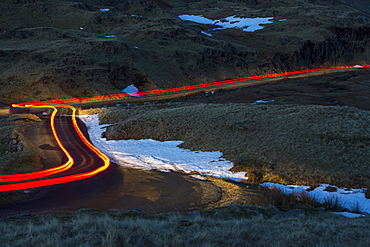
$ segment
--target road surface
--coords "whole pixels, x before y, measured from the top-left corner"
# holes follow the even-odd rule
[[[61,211],[74,211],[84,208],[91,208],[100,210],[117,209],[138,209],[147,213],[157,213],[179,211],[185,211],[196,206],[201,196],[198,182],[183,174],[173,172],[165,173],[154,171],[143,171],[120,167],[112,163],[107,170],[90,178],[63,184],[55,185],[41,188],[39,193],[32,199],[22,202],[0,207],[0,218],[26,213],[37,214]],[[74,158],[76,165],[64,172],[56,174],[53,178],[67,176],[93,170],[101,166],[102,162],[96,154],[86,147],[76,133],[71,121],[69,108],[59,111],[55,121],[56,129],[64,146]],[[67,159],[56,143],[49,126],[50,116],[41,115],[43,108],[37,115],[43,120],[34,124],[28,129],[27,134],[40,151],[45,169],[57,166]],[[84,135],[89,136],[82,122],[77,121]]]

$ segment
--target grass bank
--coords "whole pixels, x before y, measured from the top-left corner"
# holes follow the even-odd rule
[[[249,171],[250,182],[260,183],[266,181],[288,184],[296,184],[315,185],[319,183],[330,183],[338,186],[355,187],[367,187],[370,176],[370,172],[367,168],[370,157],[370,132],[366,126],[370,119],[370,112],[347,106],[292,105],[256,104],[211,104],[169,103],[160,105],[146,105],[126,107],[117,107],[87,110],[81,113],[99,113],[100,122],[115,124],[107,128],[105,134],[108,139],[142,139],[149,138],[161,141],[174,140],[184,140],[182,147],[193,150],[212,151],[222,151],[225,158],[234,162],[234,171]]]
[[[354,242],[359,246],[366,246],[369,240],[370,221],[369,217],[354,219],[348,219],[338,215],[316,213],[312,214],[286,215],[277,213],[273,207],[265,208],[253,206],[233,206],[184,214],[177,213],[153,215],[146,215],[136,211],[111,211],[101,212],[90,210],[84,210],[73,213],[60,213],[36,216],[28,215],[6,219],[0,222],[1,235],[0,240],[5,246],[157,246],[351,246]]]
[[[0,175],[24,173],[40,170],[42,169],[41,160],[37,152],[37,149],[27,137],[25,132],[28,124],[30,124],[36,121],[41,121],[35,114],[14,114],[13,116],[0,118]],[[27,190],[27,194],[23,191],[0,192],[0,205],[16,201],[30,197],[36,189],[31,190]]]

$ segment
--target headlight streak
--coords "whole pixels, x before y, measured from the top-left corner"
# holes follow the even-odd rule
[[[106,100],[110,100],[127,97],[131,96],[127,93],[117,94],[98,96],[45,101],[30,103],[28,102],[11,105],[14,107],[25,108],[49,108],[54,110],[50,118],[50,125],[55,139],[58,145],[68,159],[65,163],[59,166],[35,172],[20,174],[4,175],[0,175],[0,192],[5,191],[13,191],[60,184],[84,179],[92,177],[106,170],[110,165],[110,159],[96,147],[89,142],[82,132],[78,125],[76,118],[76,108],[70,105],[64,105],[68,103],[75,103],[87,101]],[[59,137],[55,127],[55,118],[58,111],[57,107],[62,108],[69,108],[72,112],[72,123],[75,130],[81,141],[103,161],[103,165],[92,171],[65,176],[48,178],[46,177],[53,175],[69,170],[73,166],[75,162],[72,156],[63,145]],[[313,72],[346,69],[370,68],[370,65],[356,65],[354,66],[340,66],[323,68],[309,69],[290,72],[286,72],[252,76],[228,80],[174,88],[154,90],[139,92],[135,95],[149,95],[185,91],[196,89],[206,88],[254,80],[294,75],[304,74]],[[9,183],[10,182],[19,182],[17,183]]]

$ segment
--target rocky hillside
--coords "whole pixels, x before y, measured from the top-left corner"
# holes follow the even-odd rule
[[[23,101],[31,101],[117,93],[132,83],[141,90],[172,87],[263,73],[329,65],[370,63],[370,2],[366,0],[226,0],[220,1],[200,0],[2,0],[0,4],[0,102],[4,104]],[[245,31],[241,28],[220,28],[221,23],[231,26],[241,20],[228,21],[227,16],[237,18],[270,18],[268,24],[261,24],[260,29],[253,32]],[[179,15],[201,15],[212,23],[204,24],[180,19]]]

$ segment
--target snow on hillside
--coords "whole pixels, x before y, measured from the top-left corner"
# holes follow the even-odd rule
[[[88,128],[89,134],[93,144],[101,150],[119,165],[138,169],[149,170],[153,169],[163,171],[183,171],[187,173],[194,171],[199,173],[204,176],[211,176],[223,178],[228,178],[236,181],[247,180],[245,176],[245,172],[234,173],[228,170],[233,167],[233,163],[222,158],[222,152],[212,152],[192,151],[177,147],[184,142],[180,141],[168,141],[162,142],[149,139],[143,140],[107,140],[101,137],[105,126],[99,126],[99,120],[97,115],[84,115],[79,117],[85,123]]]
[[[297,193],[303,192],[307,193],[315,199],[315,201],[321,202],[325,202],[327,200],[337,200],[340,206],[351,211],[352,210],[370,214],[370,200],[366,199],[365,195],[366,189],[360,189],[338,188],[338,187],[326,184],[322,184],[318,187],[311,191],[306,191],[311,187],[309,186],[289,185],[285,185],[267,182],[262,184],[262,186],[271,188],[275,187],[281,190],[286,194]],[[331,192],[327,191],[328,187],[335,191]]]
[[[178,147],[184,141],[168,141],[162,142],[149,139],[141,140],[108,140],[102,137],[103,130],[109,125],[99,125],[98,115],[83,115],[79,118],[86,124],[91,139],[94,145],[111,158],[113,162],[121,166],[129,167],[138,169],[149,170],[153,169],[165,172],[174,171],[182,171],[188,173],[193,172],[199,172],[200,176],[192,176],[197,179],[201,179],[207,176],[226,178],[236,181],[247,181],[246,172],[233,173],[229,170],[233,167],[233,163],[223,158],[222,153],[217,151],[213,152],[192,151]],[[273,183],[263,183],[262,186],[278,188],[287,194],[294,193],[306,192],[313,197],[316,201],[323,202],[326,200],[338,200],[339,204],[345,209],[358,211],[365,213],[370,214],[370,200],[365,198],[366,189],[349,189],[323,184],[311,191],[306,191],[310,186],[288,185],[284,185]],[[347,217],[356,217],[356,215],[345,213],[340,214]],[[327,187],[334,188],[334,192],[325,191]]]
[[[134,84],[132,84],[126,87],[126,88],[121,91],[128,94],[131,96],[141,96],[137,94],[139,91],[137,87],[136,88]],[[134,48],[136,48],[135,46]]]
[[[221,27],[219,28],[215,28],[211,30],[218,30],[230,28],[236,28],[241,29],[246,32],[253,32],[264,28],[263,24],[269,24],[274,22],[272,21],[275,17],[258,18],[260,17],[254,18],[249,18],[232,16],[224,18],[224,19],[217,20],[213,20],[203,17],[204,16],[188,15],[184,14],[184,15],[177,16],[182,20],[195,22],[197,23],[207,25],[216,25]]]

